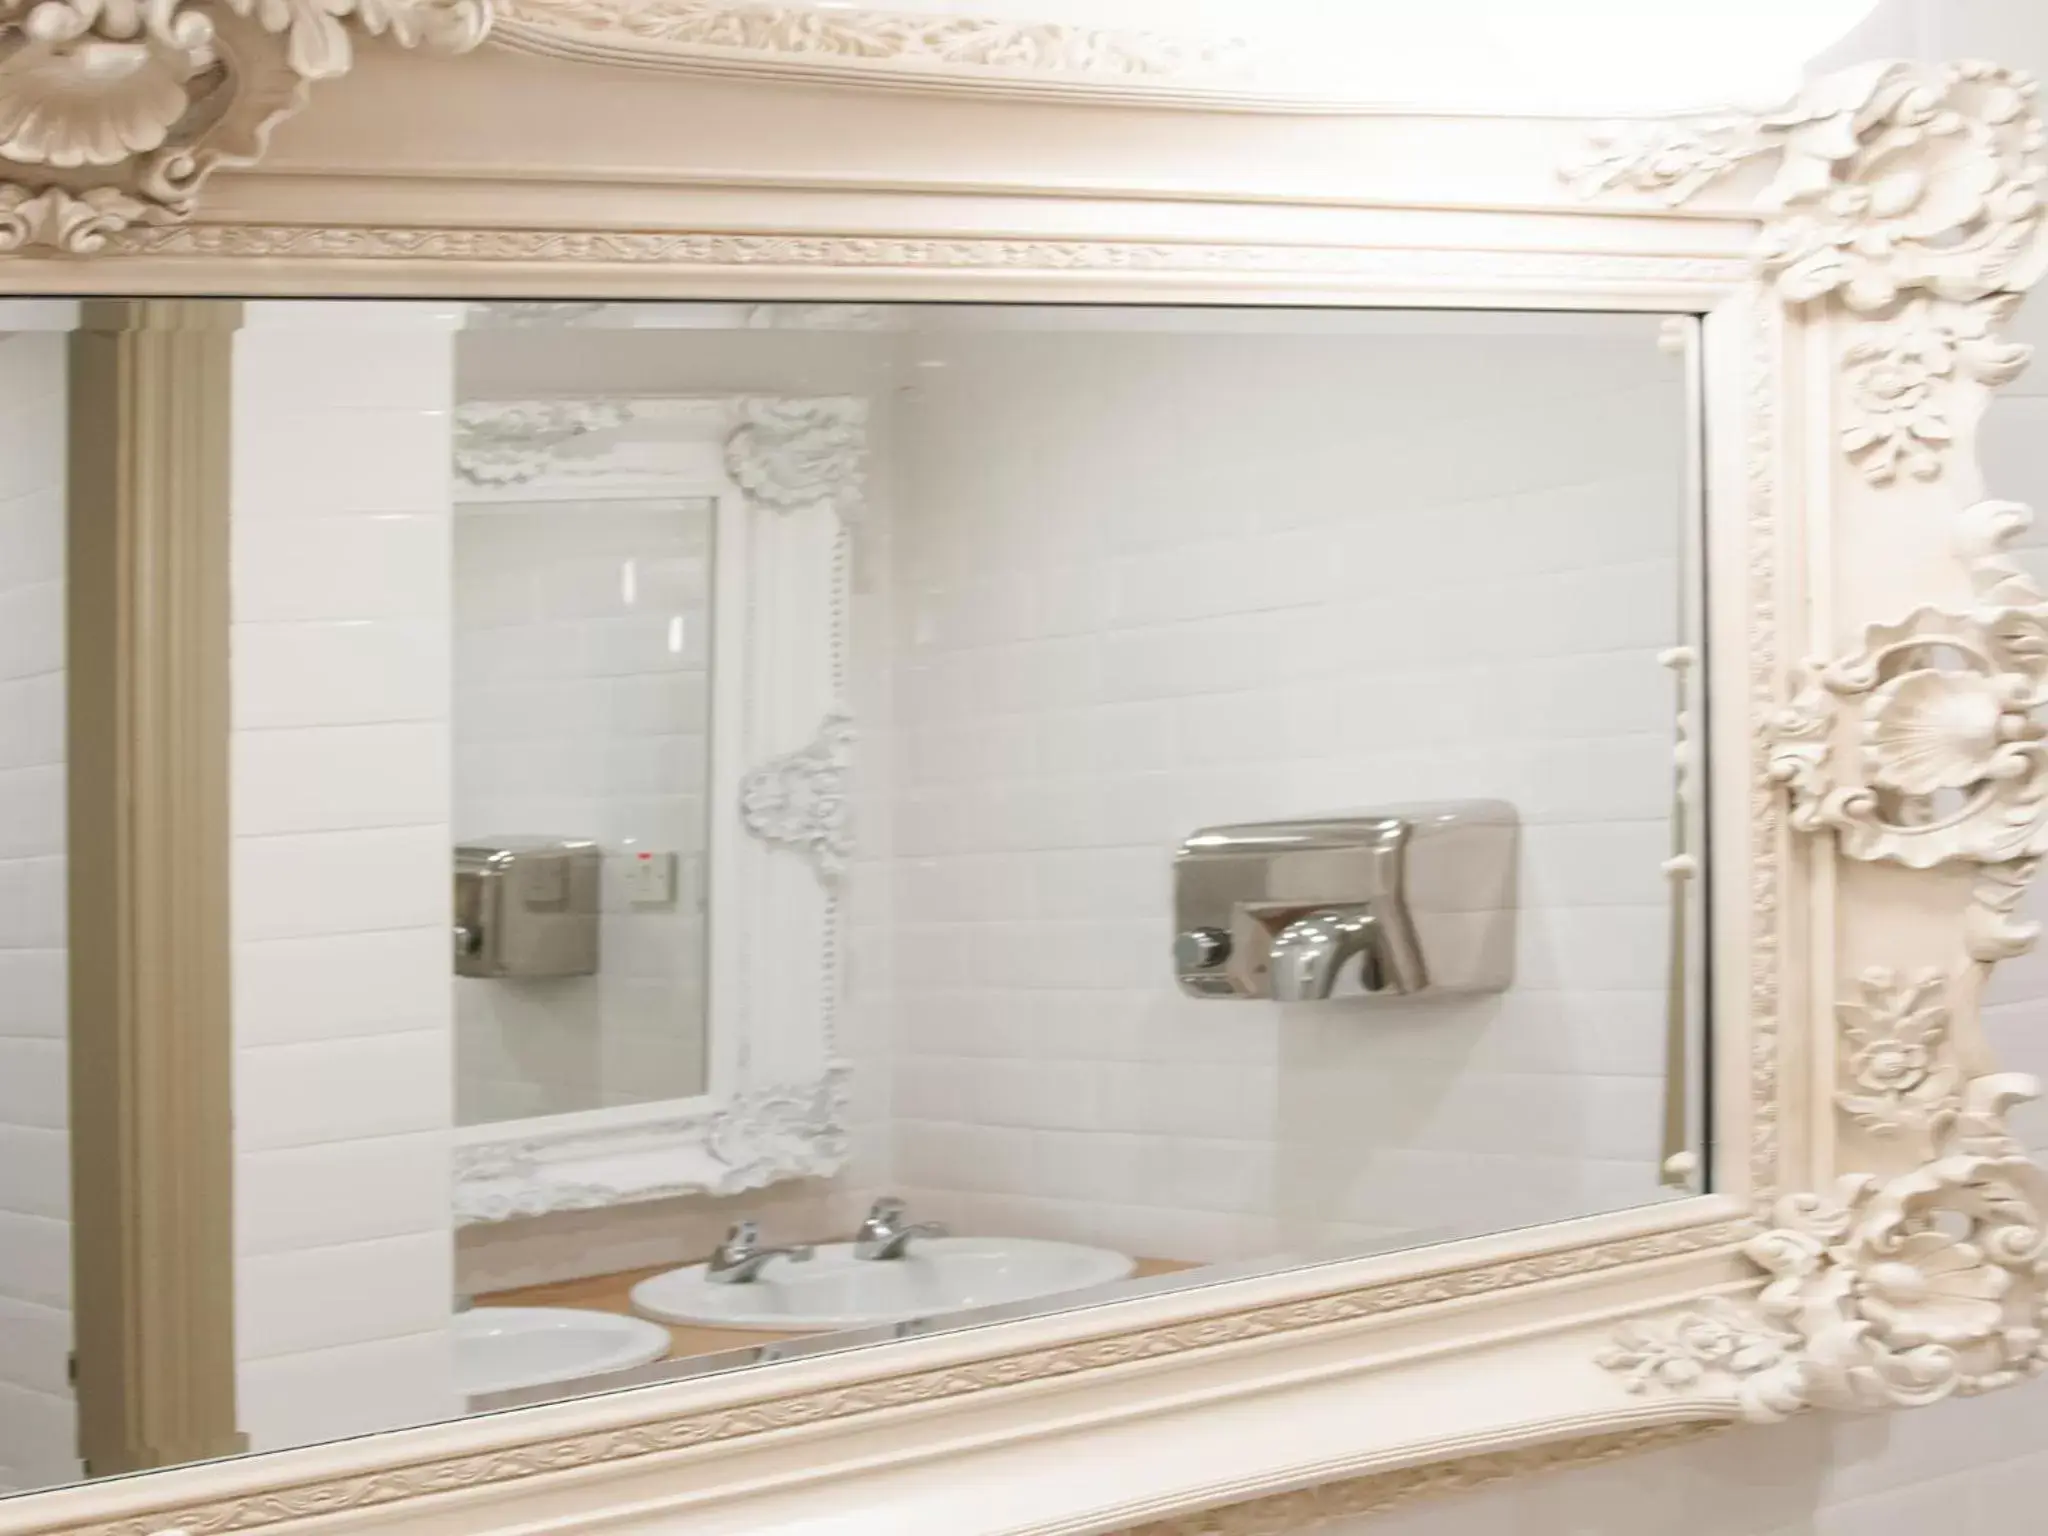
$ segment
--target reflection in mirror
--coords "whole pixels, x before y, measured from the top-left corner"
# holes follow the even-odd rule
[[[458,460],[451,589],[454,669],[452,818],[456,841],[456,1121],[467,1125],[698,1096],[704,1088],[706,941],[704,882],[710,686],[710,573],[717,503],[710,501],[463,499],[458,492],[487,472],[474,454]]]
[[[1705,831],[1687,780],[1701,765],[1695,324],[1689,317],[1605,314],[762,304],[12,304],[0,346],[0,601],[13,642],[0,662],[7,1022],[0,1030],[0,1487],[25,1489],[246,1449],[267,1450],[1314,1260],[1414,1248],[1703,1190]],[[132,569],[112,527],[169,529],[192,558],[174,571]],[[149,657],[173,657],[183,705],[146,718],[125,709]],[[107,937],[157,899],[182,960]],[[186,413],[102,410],[122,390],[180,390]],[[177,874],[130,891],[101,875],[116,853]],[[108,815],[126,781],[144,785],[135,818]],[[152,1339],[187,1340],[172,1380]]]

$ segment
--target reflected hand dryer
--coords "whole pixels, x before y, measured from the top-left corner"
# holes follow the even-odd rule
[[[506,838],[460,845],[454,852],[454,957],[457,976],[494,979],[542,979],[590,975],[598,972],[601,852],[595,843],[576,839]]]
[[[1175,968],[1182,990],[1199,997],[1315,1001],[1340,997],[1404,997],[1506,990],[1513,977],[1518,819],[1512,805],[1493,801],[1466,801],[1205,828],[1184,841],[1175,859]]]

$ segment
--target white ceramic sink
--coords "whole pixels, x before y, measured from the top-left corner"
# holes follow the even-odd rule
[[[577,1309],[479,1307],[455,1314],[453,1329],[456,1384],[462,1395],[472,1396],[571,1381],[646,1364],[667,1355],[673,1342],[667,1329],[635,1317]]]
[[[854,1258],[852,1244],[823,1245],[809,1261],[772,1259],[751,1282],[707,1284],[702,1265],[670,1271],[639,1283],[630,1294],[636,1311],[666,1321],[729,1328],[789,1332],[846,1329],[904,1321],[965,1309],[1017,1303],[1110,1283],[1130,1276],[1135,1262],[1120,1253],[1079,1245],[1025,1238],[920,1238],[898,1259],[866,1260]]]

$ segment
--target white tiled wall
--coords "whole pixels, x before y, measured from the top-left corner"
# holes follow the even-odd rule
[[[66,1061],[65,713],[64,519],[66,349],[74,305],[61,301],[0,302],[0,1493],[77,1478],[76,1415],[65,1362],[72,1343]]]
[[[1672,685],[1657,653],[1679,642],[1687,400],[1681,361],[1659,349],[1656,318],[1582,317],[1506,335],[1446,323],[1376,334],[1331,319],[1248,323],[1246,333],[970,334],[914,337],[922,383],[904,412],[895,671],[896,1178],[922,1207],[967,1227],[1100,1241],[1153,1257],[1215,1262],[1310,1246],[1418,1243],[1655,1200],[1665,1009]],[[1462,797],[1509,800],[1523,819],[1517,979],[1503,997],[1288,1008],[1181,998],[1168,973],[1172,848],[1204,824]]]
[[[454,518],[454,827],[460,843],[508,834],[594,839],[605,853],[599,972],[594,976],[549,980],[465,979],[457,982],[457,1121],[466,1124],[689,1097],[705,1085],[706,929],[703,910],[710,632],[708,580],[714,503],[575,502],[463,504]],[[629,861],[642,852],[674,859],[679,878],[673,902],[635,905],[624,878]]]
[[[232,509],[232,786],[238,1398],[242,1428],[262,1450],[448,1416],[456,1410],[446,1326],[454,1293],[449,1181],[453,1024],[449,949],[450,437],[454,314],[433,305],[252,303],[236,340]]]

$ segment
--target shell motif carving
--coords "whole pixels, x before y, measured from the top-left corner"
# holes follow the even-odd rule
[[[1748,1242],[1743,1251],[1770,1277],[1756,1299],[1714,1298],[1675,1316],[1629,1326],[1597,1360],[1634,1391],[1729,1391],[1747,1418],[1770,1422],[1807,1407],[1865,1409],[1917,1405],[1998,1387],[2040,1372],[2048,1358],[2044,1341],[2048,1179],[2004,1129],[2008,1107],[2038,1095],[2031,1078],[2006,1074],[1976,1079],[1950,1100],[1940,1119],[1933,1159],[1893,1178],[1849,1175],[1830,1194],[1790,1196],[1776,1204],[1773,1227]]]
[[[0,253],[43,248],[72,256],[102,250],[109,236],[134,225],[173,223],[191,214],[200,186],[217,166],[254,164],[274,126],[302,106],[310,83],[347,73],[353,61],[352,30],[386,37],[399,46],[466,50],[480,43],[492,24],[491,0],[0,0]]]
[[[1768,1419],[1805,1406],[1868,1408],[1918,1404],[2006,1384],[2041,1370],[2048,1295],[2043,1174],[2006,1130],[2006,1110],[2038,1095],[2032,1078],[1995,1074],[1964,1081],[1952,1041],[1946,976],[1868,971],[1836,1009],[1842,1056],[1835,1105],[1867,1134],[1910,1143],[1917,1161],[1895,1176],[1850,1175],[1829,1195],[1793,1196],[1774,1207],[1775,1226],[1744,1249],[1771,1278],[1756,1299],[1623,1334],[1603,1361],[1639,1389],[1696,1368],[1699,1382],[1731,1387],[1747,1416]],[[2048,606],[2004,546],[2030,522],[2025,507],[1988,500],[1960,514],[1958,546],[1978,600],[1966,613],[1920,608],[1897,623],[1871,625],[1855,654],[1800,669],[1793,698],[1770,725],[1769,775],[1788,790],[1792,826],[1810,833],[1832,832],[1844,856],[1923,869],[1958,861],[1980,865],[1963,931],[1970,959],[1986,964],[2024,951],[2035,933],[2013,913],[2048,841],[2048,748],[2039,714],[2048,690]],[[1709,1359],[1697,1341],[1711,1319],[1740,1335],[1741,1347]]]
[[[2017,870],[2048,853],[2048,733],[2039,716],[2048,698],[2048,605],[2002,546],[2030,524],[2029,512],[2017,503],[1987,500],[1961,514],[1959,542],[1980,601],[1966,614],[1920,608],[1898,623],[1871,626],[1856,654],[1798,669],[1794,695],[1770,724],[1769,773],[1790,792],[1792,824],[1807,832],[1833,831],[1845,855],[1924,869],[1957,860]],[[1980,889],[1971,953],[1980,960],[2004,958],[2025,947],[2026,935],[2011,923],[2012,904],[1996,882]]]

